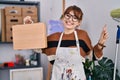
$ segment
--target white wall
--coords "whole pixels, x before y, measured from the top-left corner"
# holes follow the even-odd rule
[[[60,17],[62,13],[62,0],[33,0],[35,1],[39,1],[40,3],[40,14],[41,18],[40,18],[42,22],[46,22],[46,23],[51,19],[55,19],[55,20],[60,18]],[[32,0],[24,0],[27,1],[34,1]]]

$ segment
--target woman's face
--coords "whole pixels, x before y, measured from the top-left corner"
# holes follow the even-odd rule
[[[80,21],[78,19],[74,14],[73,11],[71,11],[67,14],[65,14],[62,20],[63,22],[64,28],[68,30],[74,29],[78,26],[80,25]]]

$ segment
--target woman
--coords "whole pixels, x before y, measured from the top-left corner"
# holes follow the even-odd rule
[[[108,32],[107,34],[106,26],[104,27],[99,40],[97,44],[93,47],[92,46],[90,39],[86,31],[76,29],[81,23],[83,15],[83,13],[81,9],[79,7],[75,6],[69,6],[65,11],[62,16],[62,20],[64,27],[64,32],[62,33],[55,33],[49,36],[48,37],[48,48],[44,49],[43,52],[44,53],[48,55],[48,58],[50,61],[49,67],[50,65],[52,68],[52,69],[51,80],[86,80],[85,74],[84,71],[82,62],[85,62],[85,57],[88,57],[92,59],[92,55],[93,55],[97,58],[95,59],[101,59],[103,54],[102,52],[104,45],[104,44],[108,37]],[[51,71],[49,71],[50,72],[51,74]]]
[[[102,51],[105,46],[104,45],[108,37],[108,33],[106,28],[106,24],[103,28],[101,35],[97,44],[93,47],[91,43],[91,41],[86,31],[78,29],[75,29],[80,25],[82,21],[83,13],[81,9],[79,7],[75,6],[71,6],[66,9],[61,18],[62,22],[63,22],[64,30],[62,33],[58,32],[50,35],[47,37],[48,43],[48,47],[42,50],[44,54],[45,53],[48,57],[49,62],[50,60],[49,66],[47,80],[86,80],[85,72],[84,71],[83,64],[81,63],[85,62],[85,58],[93,59],[93,55],[96,59],[101,59],[103,55]]]

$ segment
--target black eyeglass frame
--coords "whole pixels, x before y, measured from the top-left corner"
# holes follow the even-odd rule
[[[68,14],[64,14],[64,18],[68,20],[72,17],[72,21],[74,22],[81,21],[79,20],[81,19],[76,16],[69,13]]]

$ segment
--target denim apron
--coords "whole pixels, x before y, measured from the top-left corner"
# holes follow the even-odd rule
[[[63,33],[61,34],[57,48],[56,53],[55,61],[53,66],[51,80],[86,80],[86,78],[82,62],[82,58],[80,54],[80,50],[79,43],[76,31],[74,31],[75,39],[76,39],[76,43],[77,47],[73,48],[67,47],[60,47],[61,42],[63,34]]]

